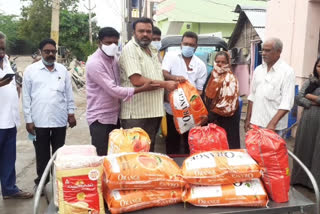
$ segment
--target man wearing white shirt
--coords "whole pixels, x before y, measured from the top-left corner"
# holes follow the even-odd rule
[[[196,33],[188,31],[184,33],[182,37],[181,46],[181,52],[168,52],[165,56],[162,63],[162,68],[165,80],[182,81],[188,80],[198,91],[201,96],[203,88],[207,77],[207,72],[206,67],[204,63],[201,59],[194,55],[195,51],[197,47],[198,37]],[[167,128],[168,132],[166,140],[166,154],[180,154],[180,134],[176,130],[173,119],[172,110],[168,101],[163,105],[165,106],[167,121]],[[183,149],[185,154],[189,154],[188,137],[188,132],[183,134]]]
[[[295,75],[293,69],[280,58],[283,45],[280,39],[276,38],[270,38],[263,43],[262,56],[264,63],[256,68],[254,72],[253,77],[251,92],[248,98],[248,105],[247,116],[245,122],[245,128],[246,132],[250,127],[250,123],[258,126],[276,131],[280,136],[283,132],[283,130],[287,128],[288,120],[288,113],[292,107],[294,102]]]
[[[52,148],[52,154],[65,143],[66,130],[67,122],[72,129],[76,124],[74,113],[75,108],[72,89],[71,78],[69,73],[63,65],[55,62],[55,56],[57,52],[55,40],[49,39],[44,39],[39,46],[42,58],[41,60],[28,66],[24,72],[23,85],[23,108],[27,131],[36,137],[34,144],[36,155],[37,177],[35,180],[36,187],[38,185],[45,168],[51,156],[50,144]]]
[[[16,185],[16,174],[15,170],[16,152],[16,144],[17,128],[20,124],[19,113],[19,100],[18,95],[17,88],[14,77],[10,78],[2,79],[7,74],[13,74],[8,57],[5,53],[6,48],[5,45],[5,35],[0,31],[0,98],[1,102],[0,113],[0,176],[1,188],[3,199],[25,199],[34,197],[31,193],[25,192],[20,190]]]

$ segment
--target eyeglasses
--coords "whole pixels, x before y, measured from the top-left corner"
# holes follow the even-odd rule
[[[43,50],[41,51],[48,55],[51,53],[55,55],[57,52],[57,50]]]

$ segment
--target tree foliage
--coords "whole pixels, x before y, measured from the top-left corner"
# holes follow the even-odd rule
[[[66,10],[62,10],[60,13],[60,45],[72,50],[72,52],[78,59],[85,60],[86,56],[90,55],[92,53],[92,49],[96,49],[96,46],[94,45],[91,46],[89,42],[89,24],[88,20],[90,15],[84,13],[78,12],[70,12]],[[97,33],[99,29],[94,21],[92,23],[93,40],[97,37]]]
[[[17,33],[19,25],[19,21],[16,15],[5,15],[0,13],[0,31],[7,35],[7,48],[10,50],[16,41],[18,40]]]
[[[88,54],[91,54],[92,50],[97,46],[92,46],[88,43],[89,39],[89,15],[82,12],[78,12],[78,6],[79,0],[60,0],[60,14],[59,45],[67,48],[79,59],[84,60]],[[31,43],[34,49],[38,48],[38,44],[42,39],[50,37],[51,25],[52,4],[52,0],[21,0],[28,3],[27,6],[23,6],[21,14],[22,17],[19,22],[17,31],[19,37]],[[93,33],[93,39],[95,36],[99,30],[95,22],[92,23]]]

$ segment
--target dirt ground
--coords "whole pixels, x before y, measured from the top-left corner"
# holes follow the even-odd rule
[[[21,110],[21,125],[18,129],[17,140],[17,157],[16,164],[17,184],[19,188],[28,191],[33,191],[34,184],[33,181],[36,176],[35,154],[32,142],[28,140],[22,112]],[[77,108],[75,113],[77,120],[77,126],[72,129],[68,128],[66,140],[66,144],[90,144],[90,136],[88,126],[86,120],[86,101],[85,90],[83,89],[74,93],[75,101]],[[18,213],[29,214],[33,213],[33,199],[27,200],[2,200],[2,197],[0,200],[0,206],[1,214],[9,214]],[[29,56],[19,56],[16,61],[18,67],[18,71],[22,71],[32,62],[32,58]],[[158,136],[156,144],[156,152],[164,153],[165,151],[164,140]],[[45,209],[47,205],[44,196],[41,199],[41,213],[45,213]],[[303,189],[299,190],[312,199],[314,194],[307,190]],[[294,139],[288,139],[288,148],[292,151],[294,143]],[[244,142],[243,122],[241,122],[241,142]]]

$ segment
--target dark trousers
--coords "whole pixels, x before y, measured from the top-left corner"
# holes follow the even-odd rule
[[[16,174],[15,170],[16,152],[16,138],[17,130],[15,126],[14,128],[6,129],[0,129],[0,178],[1,184],[2,196],[9,196],[14,194],[18,192],[19,190],[16,185]]]
[[[53,155],[60,147],[62,147],[65,143],[66,131],[66,127],[59,127],[57,128],[36,128],[36,141],[33,142],[35,148],[36,158],[37,177],[34,181],[36,185],[38,185],[45,169],[47,164],[49,161],[51,157],[51,150]],[[46,183],[48,183],[49,179],[49,177],[47,177]],[[49,148],[51,144],[52,149]]]
[[[172,115],[168,114],[166,114],[167,122],[167,128],[166,147],[166,154],[189,154],[190,152],[188,142],[188,137],[189,131],[181,135],[177,131],[174,124],[174,119]],[[182,147],[181,144],[181,140],[182,142]]]
[[[233,116],[228,117],[224,117],[219,115],[212,112],[209,112],[209,121],[210,123],[214,123],[223,128],[224,128],[227,134],[227,138],[230,150],[231,149],[239,149],[240,147],[240,108],[238,108],[234,114],[233,115]]]
[[[147,132],[150,138],[151,142],[150,148],[150,152],[154,152],[154,147],[156,138],[156,134],[157,134],[160,127],[162,117],[156,117],[154,118],[133,119],[123,119],[119,122],[121,122],[121,126],[126,129],[137,127],[139,127],[143,129],[143,130]]]
[[[108,147],[109,135],[114,129],[116,129],[120,128],[119,121],[117,125],[109,124],[101,124],[100,122],[96,121],[89,126],[91,138],[91,143],[96,147],[97,153],[100,157],[101,156],[107,155],[108,151]]]

